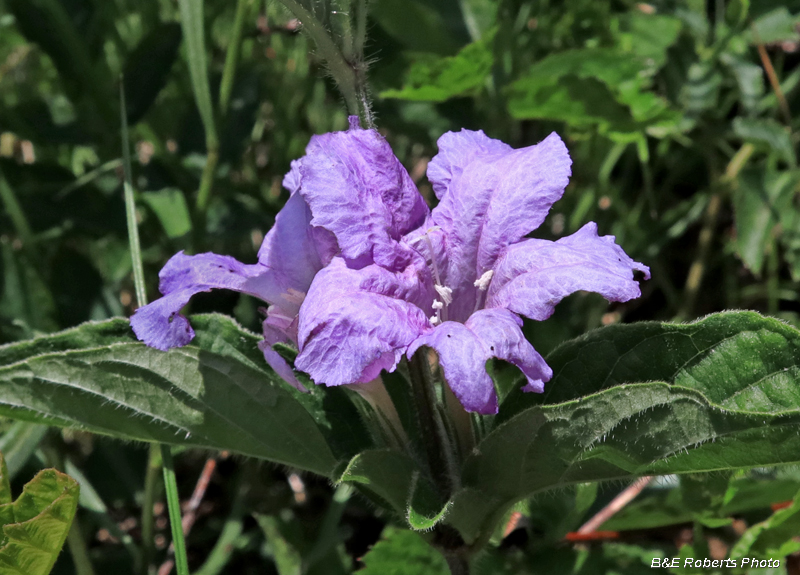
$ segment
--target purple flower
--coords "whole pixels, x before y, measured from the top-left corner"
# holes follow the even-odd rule
[[[429,164],[428,175],[440,204],[431,212],[386,142],[376,131],[360,129],[353,119],[349,131],[315,136],[284,182],[293,193],[259,252],[259,263],[249,267],[222,256],[204,254],[190,258],[178,253],[161,272],[161,290],[165,297],[138,311],[131,322],[139,338],[160,349],[189,342],[192,328],[177,313],[192,294],[219,286],[251,294],[272,304],[264,324],[266,360],[285,378],[292,370],[269,347],[278,340],[296,342],[300,352],[294,365],[319,384],[338,385],[369,382],[383,370],[393,371],[404,355],[410,358],[422,345],[436,349],[447,382],[468,412],[497,413],[497,396],[484,364],[495,357],[517,365],[528,380],[523,390],[540,392],[553,372],[522,334],[519,314],[539,321],[548,318],[563,297],[580,290],[595,291],[612,301],[626,301],[641,295],[632,270],[649,275],[649,269],[628,257],[610,236],[598,236],[596,224],[590,222],[574,234],[554,242],[524,237],[542,224],[553,203],[561,197],[569,180],[571,161],[562,140],[553,133],[538,145],[516,150],[477,131],[449,132],[439,139],[439,153]]]
[[[187,256],[181,251],[170,259],[159,274],[160,282],[159,288],[163,297],[137,310],[131,319],[131,325],[137,337],[151,347],[163,350],[188,344],[195,337],[189,321],[179,313],[194,294],[215,289],[228,289],[252,295],[269,303],[266,318],[263,323],[264,340],[260,346],[269,365],[284,379],[300,390],[303,386],[297,381],[291,368],[271,346],[279,342],[297,343],[297,316],[304,297],[316,273],[325,266],[338,251],[335,238],[327,230],[310,225],[311,213],[301,195],[297,194],[298,166],[293,163],[293,169],[284,180],[284,185],[293,193],[276,218],[275,224],[266,236],[258,253],[258,263],[250,265],[243,264],[231,257],[209,253]]]
[[[570,175],[571,160],[561,139],[553,133],[537,146],[516,150],[479,132],[447,133],[439,141],[439,153],[429,164],[428,175],[440,204],[421,221],[418,194],[408,184],[408,177],[377,132],[353,128],[348,132],[329,134],[301,161],[299,193],[306,199],[314,216],[311,222],[332,231],[341,246],[348,242],[359,247],[358,251],[337,256],[317,274],[300,311],[296,367],[308,373],[317,384],[336,385],[370,381],[383,369],[393,371],[404,354],[410,358],[421,345],[436,349],[447,382],[468,411],[497,413],[497,396],[484,364],[493,356],[517,365],[528,379],[524,391],[541,391],[553,372],[522,334],[520,314],[540,321],[550,316],[559,300],[578,290],[597,291],[611,301],[626,301],[641,295],[632,270],[640,270],[649,278],[649,269],[628,257],[610,236],[600,237],[593,222],[572,235],[556,242],[523,238],[543,222],[552,204],[562,196]],[[391,166],[363,171],[361,166]],[[355,230],[348,222],[362,222]]]

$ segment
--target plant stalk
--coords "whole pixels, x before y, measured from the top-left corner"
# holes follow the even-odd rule
[[[457,472],[453,447],[449,439],[439,413],[434,385],[427,359],[428,348],[423,347],[419,349],[409,361],[409,371],[412,389],[416,410],[419,420],[426,452],[426,457],[433,480],[438,489],[440,495],[446,502],[458,486]]]
[[[139,235],[138,230],[134,193],[132,184],[129,136],[124,89],[124,79],[120,79],[120,112],[122,140],[124,180],[123,184],[129,242],[137,303],[139,307],[146,305],[147,301]]]
[[[252,0],[238,0],[237,4],[236,11],[230,42],[227,49],[220,89],[219,105],[220,117],[224,117],[227,114],[236,71],[240,56],[245,18],[252,3]]]
[[[158,480],[161,470],[161,457],[159,448],[157,444],[151,444],[145,478],[144,493],[141,521],[142,553],[142,563],[139,575],[148,575],[154,556],[154,539],[155,535],[154,524],[154,505],[160,485]]]
[[[324,57],[330,72],[343,96],[350,114],[358,115],[364,127],[372,129],[375,125],[369,102],[364,71],[363,57],[359,54],[353,57],[358,60],[349,61],[334,41],[329,32],[323,24],[297,0],[279,0],[301,23],[303,29],[314,41],[320,54]],[[365,34],[366,22],[366,4],[362,2],[364,15],[359,14],[359,19],[357,23],[357,33],[353,46],[362,47],[364,40],[360,35]]]
[[[180,502],[174,468],[174,463],[170,445],[160,444],[161,454],[163,465],[163,471],[165,490],[167,498],[168,507],[175,557],[176,570],[178,575],[189,575],[188,564],[181,518]]]

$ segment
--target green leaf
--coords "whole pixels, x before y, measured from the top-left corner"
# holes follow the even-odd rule
[[[739,557],[754,556],[766,559],[784,556],[800,551],[800,542],[795,540],[798,532],[800,532],[800,491],[794,498],[792,505],[784,509],[777,511],[768,519],[750,527],[731,550],[730,557]]]
[[[751,43],[756,44],[766,44],[784,42],[792,42],[800,39],[796,26],[800,21],[800,17],[792,16],[786,6],[781,6],[759,17],[753,22],[751,30]]]
[[[775,249],[775,227],[785,219],[797,213],[792,209],[792,201],[795,187],[800,180],[800,174],[797,170],[780,172],[768,171],[761,169],[744,170],[739,176],[733,196],[734,213],[736,226],[736,235],[735,244],[738,255],[752,272],[757,275],[761,273],[765,256],[770,249]],[[789,233],[794,229],[791,225],[783,228]]]
[[[383,0],[371,4],[369,13],[370,17],[375,19],[387,34],[412,50],[419,52],[427,52],[445,55],[454,54],[458,49],[458,44],[448,29],[449,22],[428,3],[417,0]]]
[[[192,226],[189,210],[183,193],[178,188],[166,188],[161,190],[152,192],[145,192],[141,194],[141,199],[155,213],[162,225],[168,237],[172,239],[178,238],[188,233]]]
[[[489,46],[492,37],[470,44],[461,49],[456,56],[442,58],[432,55],[422,57],[411,65],[403,89],[382,91],[379,97],[415,101],[423,101],[442,102],[454,97],[474,94],[483,87],[491,71],[493,63],[493,56]]]
[[[386,527],[379,542],[364,556],[363,561],[365,567],[357,572],[364,575],[449,575],[450,571],[443,556],[426,542],[421,535],[412,531],[398,529],[391,527]]]
[[[647,90],[649,70],[648,59],[634,56],[618,49],[600,48],[570,50],[549,55],[537,63],[510,86],[509,93],[509,112],[517,119],[543,118],[564,121],[576,127],[598,125],[602,130],[622,133],[638,132],[647,125],[674,124],[678,118],[669,110],[665,101]]]
[[[190,346],[163,353],[137,342],[123,318],[88,324],[54,335],[0,347],[0,410],[0,414],[30,421],[84,429],[114,437],[234,451],[331,476],[339,458],[346,462],[364,447],[366,433],[345,406],[336,413],[322,406],[337,397],[315,387],[308,393],[300,393],[278,378],[266,365],[257,345],[262,338],[245,330],[223,315],[194,316],[195,339]]]
[[[178,0],[181,18],[181,26],[186,44],[186,52],[194,96],[206,133],[216,140],[216,127],[214,117],[208,77],[206,51],[204,37],[204,20],[203,16],[204,0]]]
[[[5,454],[6,463],[8,467],[8,477],[13,478],[26,463],[37,448],[47,432],[48,427],[21,421],[17,421],[0,438],[0,453]]]
[[[464,464],[463,490],[456,494],[447,519],[469,541],[492,527],[497,511],[537,492],[581,482],[623,479],[650,474],[695,473],[800,461],[800,332],[780,321],[750,312],[724,312],[690,324],[645,323],[609,326],[562,345],[547,358],[555,374],[542,395],[513,392],[502,405],[494,427]]]
[[[0,548],[0,575],[47,575],[51,570],[65,541],[77,508],[79,493],[79,484],[67,475],[53,469],[40,471],[23,489],[23,494],[12,504],[10,490],[6,476],[5,464],[0,454],[0,526],[3,544]]]
[[[623,15],[620,19],[620,27],[615,39],[620,50],[645,59],[651,68],[660,68],[666,61],[668,48],[675,43],[683,26],[680,20],[671,16],[655,14],[647,14],[634,10]]]
[[[182,36],[180,24],[172,22],[160,24],[147,35],[127,58],[123,74],[125,85],[125,97],[128,122],[134,124],[145,115],[168,80],[169,73],[176,59]]]
[[[790,133],[774,120],[737,117],[733,120],[734,132],[739,138],[762,146],[775,153],[792,167],[797,167],[797,161]]]

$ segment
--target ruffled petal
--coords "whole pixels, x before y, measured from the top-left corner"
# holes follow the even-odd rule
[[[131,319],[131,326],[138,338],[150,346],[163,350],[188,344],[195,335],[187,319],[179,315],[180,309],[185,306],[193,295],[215,289],[227,289],[249,294],[265,300],[269,290],[268,282],[264,281],[265,267],[260,264],[249,265],[243,264],[231,257],[208,253],[190,256],[180,252],[169,260],[160,273],[160,290],[164,296],[150,304],[138,309]]]
[[[638,282],[633,279],[633,270],[642,271],[646,279],[650,278],[649,268],[631,259],[615,242],[614,236],[598,236],[596,223],[590,222],[574,234],[554,242],[543,240],[526,240],[509,247],[498,263],[489,289],[486,308],[505,308],[535,320],[546,320],[553,312],[555,305],[568,295],[581,290],[597,292],[610,301],[628,301],[641,295]]]
[[[281,378],[300,391],[307,392],[306,388],[298,381],[291,366],[279,353],[271,348],[276,343],[296,342],[296,334],[294,339],[286,333],[292,333],[292,324],[294,324],[295,335],[297,318],[285,318],[276,312],[275,307],[271,305],[271,309],[263,323],[263,330],[264,340],[258,343],[258,347],[262,352],[267,363]]]
[[[467,321],[465,325],[488,347],[493,357],[506,361],[518,367],[526,377],[528,383],[523,387],[523,391],[543,392],[545,382],[550,380],[553,374],[552,370],[546,363],[544,359],[525,338],[521,330],[522,320],[515,314],[504,309],[486,309],[475,312]]]
[[[552,204],[562,196],[570,175],[571,159],[561,139],[554,133],[537,145],[515,151],[502,143],[487,138],[481,133],[464,131],[448,135],[445,148],[446,159],[432,161],[434,168],[429,177],[442,195],[442,202],[433,210],[431,220],[446,234],[447,268],[443,273],[445,285],[453,290],[454,303],[450,317],[464,322],[473,309],[478,292],[473,285],[476,280],[493,268],[500,253],[509,245],[516,242],[543,222]],[[460,157],[456,152],[461,144],[465,150]]]
[[[291,293],[303,294],[307,291],[316,273],[329,262],[338,249],[335,238],[328,230],[315,227],[310,224],[312,218],[310,209],[300,194],[293,194],[276,217],[274,225],[266,235],[258,253],[259,263],[268,270],[263,279],[263,300],[280,305],[286,314],[292,316],[296,315],[299,309],[299,302]]]
[[[446,321],[414,341],[408,349],[407,354],[409,358],[422,346],[427,346],[436,350],[445,379],[456,396],[467,411],[483,414],[495,414],[498,410],[498,401],[493,382],[486,370],[485,363],[493,356],[489,345],[485,344],[477,335],[464,324],[450,321]]]
[[[405,169],[394,155],[389,145],[379,133],[373,130],[352,129],[345,132],[337,132],[313,137],[300,166],[301,181],[299,191],[307,201],[313,215],[312,224],[330,230],[336,237],[342,254],[354,268],[374,263],[394,271],[399,271],[408,264],[410,257],[409,249],[398,242],[401,236],[420,225],[428,213],[428,209]]]
[[[413,268],[398,272],[391,272],[373,264],[359,270],[348,268],[344,260],[337,257],[317,275],[300,310],[298,338],[300,352],[295,363],[296,368],[309,374],[316,383],[330,386],[367,382],[377,377],[381,370],[393,371],[409,344],[432,326],[420,306],[429,308],[433,298],[424,281],[425,270]]]
[[[438,152],[428,164],[427,175],[437,198],[441,200],[448,191],[451,181],[459,176],[467,165],[477,157],[482,158],[506,154],[514,149],[500,141],[487,137],[483,131],[462,130],[458,132],[447,132],[440,137],[437,142]]]

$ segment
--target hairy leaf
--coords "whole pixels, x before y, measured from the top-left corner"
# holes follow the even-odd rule
[[[197,335],[192,345],[164,353],[137,342],[123,318],[88,324],[58,334],[0,347],[0,414],[19,419],[84,429],[120,438],[230,450],[331,476],[339,457],[347,461],[369,441],[351,404],[338,393],[331,394],[315,387],[310,393],[300,393],[281,381],[267,366],[256,346],[260,338],[221,315],[194,316],[193,321]],[[323,409],[329,402],[337,405],[339,409]]]
[[[20,496],[13,504],[4,461],[0,454],[0,530],[2,534],[2,546],[0,550],[0,575],[47,575],[51,571],[66,538],[77,508],[79,493],[79,485],[74,479],[54,469],[43,470],[36,475],[32,481],[26,484]]]

